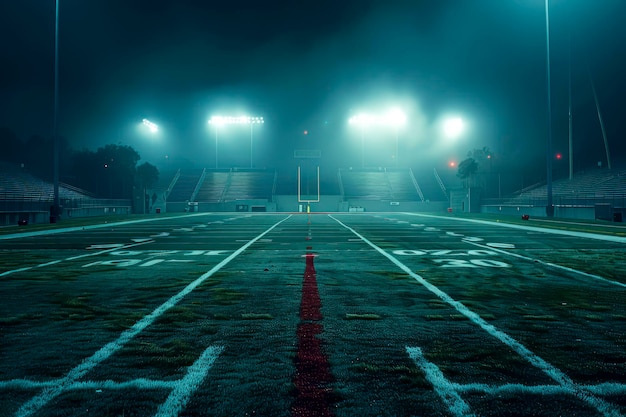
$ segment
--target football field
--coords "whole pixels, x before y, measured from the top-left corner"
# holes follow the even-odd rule
[[[200,213],[31,231],[26,228],[0,235],[0,416],[26,417],[93,416],[618,416],[626,415],[626,226],[601,233],[584,225],[560,226],[536,220],[518,224],[457,217],[406,213],[268,214]]]

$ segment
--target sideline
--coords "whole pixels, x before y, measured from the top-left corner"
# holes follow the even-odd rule
[[[170,216],[168,217],[164,217],[144,219],[121,221],[110,223],[104,223],[92,225],[77,226],[55,229],[51,229],[29,232],[24,232],[4,235],[0,235],[0,240],[4,240],[29,237],[65,233],[102,228],[116,226],[138,223],[184,218],[180,216]],[[209,215],[214,213],[199,213],[195,214],[189,214],[188,217],[192,217]]]
[[[48,387],[22,405],[15,415],[17,417],[26,417],[34,414],[55,398],[62,394],[65,390],[97,366],[106,360],[122,348],[135,337],[182,300],[186,296],[193,291],[206,280],[225,266],[242,253],[249,247],[292,216],[288,216],[273,225],[257,236],[249,241],[208,271],[196,279],[151,312],[139,320],[130,328],[122,332],[117,339],[108,343],[68,372],[64,377],[57,380],[58,384]],[[174,399],[180,399],[184,393],[176,392]]]
[[[435,215],[431,215],[416,213],[404,212],[403,214],[420,217],[450,220],[475,223],[493,226],[497,226],[521,230],[546,233],[547,233],[593,239],[613,242],[618,243],[626,244],[626,237],[622,237],[586,232],[580,232],[530,226],[525,226],[509,223],[491,221],[475,219],[461,218]]]
[[[488,322],[478,314],[459,301],[455,299],[435,285],[430,283],[422,276],[416,273],[412,269],[353,229],[331,215],[329,217],[358,237],[365,243],[382,255],[414,279],[420,284],[479,327],[515,352],[532,365],[536,367],[553,380],[566,392],[582,400],[605,416],[620,416],[619,410],[612,404],[599,397],[584,386],[577,384],[561,370],[536,354],[512,336]],[[465,416],[463,404],[455,403],[459,408],[461,415]],[[444,394],[452,392],[448,389]],[[408,351],[409,355],[416,352]]]

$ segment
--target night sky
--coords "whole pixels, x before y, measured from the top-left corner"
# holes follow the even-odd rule
[[[397,106],[407,114],[407,125],[398,130],[399,166],[420,166],[464,158],[469,150],[488,146],[498,159],[544,168],[547,132],[546,77],[546,37],[544,0],[343,0],[287,1],[59,0],[59,132],[75,149],[93,149],[110,143],[134,146],[145,160],[158,165],[184,163],[188,166],[214,167],[215,132],[207,122],[212,115],[240,115],[263,116],[266,124],[254,127],[254,166],[279,166],[291,163],[294,149],[321,149],[325,165],[361,166],[361,134],[347,124],[350,116],[362,112],[378,113]],[[625,122],[626,106],[626,0],[550,0],[550,45],[554,152],[568,158],[568,69],[572,75],[574,163],[577,170],[607,159],[590,80],[594,82],[613,160],[624,159],[626,152]],[[2,60],[0,71],[0,127],[8,127],[23,140],[34,134],[51,137],[53,128],[54,44],[54,0],[0,0],[0,36]],[[220,166],[247,166],[250,162],[250,128],[231,125],[219,132]],[[366,165],[395,165],[395,135],[388,127],[367,131]],[[447,115],[459,115],[467,128],[454,143],[444,139],[438,125]],[[161,131],[154,138],[139,124],[144,117],[158,124]]]

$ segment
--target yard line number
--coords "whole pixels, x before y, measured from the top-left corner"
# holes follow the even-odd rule
[[[406,256],[423,256],[436,257],[433,262],[444,268],[479,268],[483,267],[496,268],[507,268],[512,265],[498,260],[483,258],[489,256],[498,256],[498,252],[487,250],[450,250],[446,249],[438,250],[416,250],[402,249],[393,251],[393,255]]]

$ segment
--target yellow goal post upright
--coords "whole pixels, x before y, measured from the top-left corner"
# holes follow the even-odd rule
[[[298,203],[306,203],[306,212],[310,214],[310,204],[320,202],[320,170],[319,163],[316,167],[315,176],[316,174],[316,198],[310,198],[314,195],[310,194],[308,176],[308,171],[306,176],[307,182],[307,194],[303,195],[302,192],[302,168],[301,164],[298,164],[297,173],[297,193]],[[294,150],[294,158],[304,160],[308,160],[319,159],[321,156],[321,150]]]

